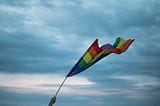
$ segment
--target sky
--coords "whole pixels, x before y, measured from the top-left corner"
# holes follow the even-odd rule
[[[119,55],[113,54],[106,57],[89,68],[85,71],[77,75],[68,78],[58,95],[55,106],[138,106],[160,106],[160,100],[160,36],[160,0],[77,0],[7,0],[0,0],[0,106],[47,106],[51,97],[53,97],[60,84],[66,75],[94,40],[98,38],[99,40],[99,46],[108,43],[113,44],[118,36],[127,39],[136,39],[125,53]]]

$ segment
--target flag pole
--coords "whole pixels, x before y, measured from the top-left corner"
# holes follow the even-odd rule
[[[54,97],[52,98],[51,99],[48,105],[48,106],[52,106],[56,101],[56,97],[58,94],[60,90],[67,78],[67,75],[65,78],[58,89]]]

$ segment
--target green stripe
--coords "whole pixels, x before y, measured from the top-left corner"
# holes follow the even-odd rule
[[[119,43],[121,38],[119,36],[116,40],[116,41],[113,46],[115,49],[117,47]]]
[[[104,53],[102,54],[93,62],[90,64],[93,64],[100,60],[104,57],[110,54],[111,53],[106,53],[105,55]]]
[[[81,69],[82,68],[86,66],[87,64],[83,58],[82,58],[78,65]]]

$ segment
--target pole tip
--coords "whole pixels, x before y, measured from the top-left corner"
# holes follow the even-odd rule
[[[52,106],[56,101],[56,96],[53,97],[53,99],[52,97],[48,106]]]

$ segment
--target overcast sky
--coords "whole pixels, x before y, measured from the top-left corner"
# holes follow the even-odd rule
[[[122,37],[125,39],[136,39],[126,52],[120,55],[112,54],[103,59],[85,71],[72,77],[68,78],[65,84],[59,94],[55,106],[136,106],[160,106],[160,45],[160,0],[77,0],[18,0],[0,0],[0,106],[47,106],[50,99],[55,93],[65,76],[75,64],[93,41],[98,37],[100,46],[106,43],[114,43],[117,37]]]

